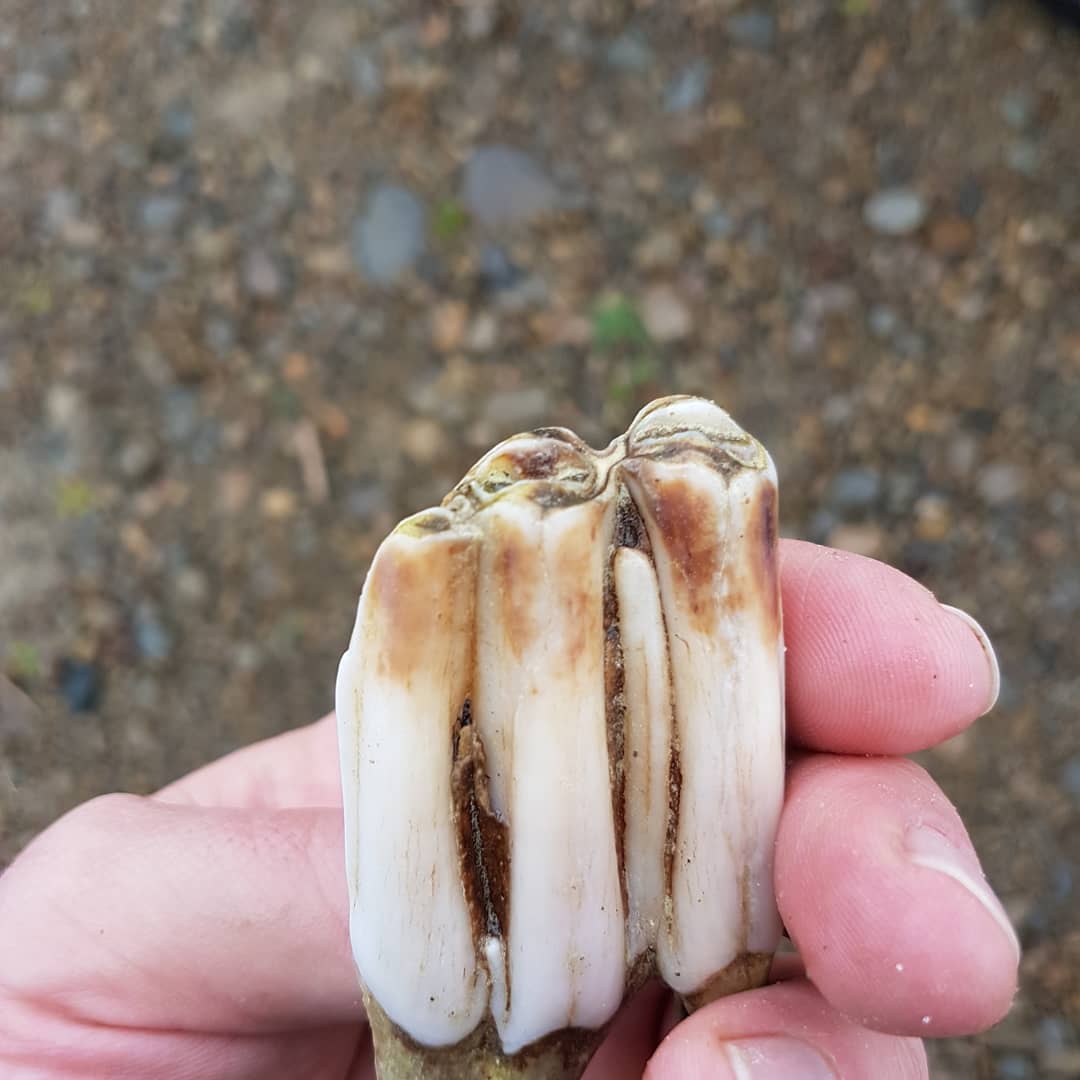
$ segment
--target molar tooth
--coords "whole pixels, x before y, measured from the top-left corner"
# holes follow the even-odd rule
[[[473,633],[477,537],[436,510],[406,521],[380,546],[364,586],[352,640],[339,666],[336,695],[344,795],[346,861],[351,900],[350,933],[356,962],[367,992],[393,1022],[421,1043],[436,1046],[457,1043],[477,1026],[488,1003],[485,973],[477,966],[472,923],[464,895],[451,789],[453,731],[470,689],[473,661]]]

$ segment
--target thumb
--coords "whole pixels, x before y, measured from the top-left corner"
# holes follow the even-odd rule
[[[806,979],[797,979],[719,1000],[697,1012],[668,1035],[651,1059],[645,1071],[645,1080],[696,1080],[705,1076],[719,1080],[792,1080],[925,1080],[929,1073],[921,1040],[877,1033],[861,1027],[836,1012]]]

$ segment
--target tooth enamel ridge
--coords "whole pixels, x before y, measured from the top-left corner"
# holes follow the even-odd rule
[[[353,951],[379,1045],[393,1037],[411,1054],[502,1056],[508,1064],[537,1060],[553,1038],[572,1037],[580,1068],[621,1003],[652,974],[657,974],[691,1006],[762,983],[781,931],[772,889],[772,848],[783,792],[783,647],[776,559],[776,474],[766,451],[711,401],[668,397],[642,410],[626,434],[598,452],[564,429],[546,429],[506,440],[484,456],[442,504],[400,524],[376,553],[361,596],[353,637],[339,667],[337,691]],[[436,1071],[424,1075],[497,1075],[478,1071]]]

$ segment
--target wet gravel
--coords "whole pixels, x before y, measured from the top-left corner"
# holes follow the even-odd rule
[[[438,499],[485,447],[514,430],[557,421],[602,444],[652,395],[686,390],[716,397],[773,449],[782,477],[784,531],[889,560],[981,619],[998,643],[1004,674],[1000,706],[973,731],[922,757],[960,807],[1024,942],[1023,987],[1011,1016],[990,1034],[933,1047],[936,1077],[1060,1077],[1080,1075],[1080,922],[1074,886],[1080,863],[1077,505],[1080,492],[1080,36],[1037,5],[1008,0],[628,3],[597,0],[531,5],[471,0],[443,8],[417,2],[268,5],[236,0],[51,5],[7,0],[0,42],[0,661],[0,864],[66,807],[109,788],[146,791],[235,746],[307,720],[331,707],[334,670],[370,554],[397,517]]]

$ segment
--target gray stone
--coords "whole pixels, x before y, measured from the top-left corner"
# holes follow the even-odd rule
[[[1062,772],[1062,783],[1064,788],[1076,801],[1080,802],[1080,756],[1076,756],[1067,762]]]
[[[137,481],[146,478],[153,470],[159,461],[156,447],[150,440],[135,438],[126,443],[122,448],[119,455],[119,467],[125,477]]]
[[[236,329],[232,320],[222,314],[212,314],[207,317],[203,329],[203,339],[205,343],[217,356],[222,357],[231,352],[236,342]]]
[[[711,239],[724,239],[733,235],[736,227],[735,219],[723,209],[715,208],[706,213],[702,220],[702,226],[707,236]]]
[[[383,88],[383,77],[381,68],[372,49],[362,47],[351,50],[348,60],[348,73],[349,83],[359,97],[369,100],[375,100],[381,95]]]
[[[427,212],[420,200],[407,188],[385,183],[374,190],[370,199],[365,214],[353,223],[351,241],[354,262],[367,277],[379,284],[391,284],[414,266],[426,250]]]
[[[52,88],[52,82],[48,75],[41,71],[31,69],[18,72],[10,82],[9,99],[14,106],[25,108],[29,108],[42,104],[48,97]]]
[[[46,231],[52,235],[61,235],[68,226],[79,218],[81,207],[81,200],[78,193],[68,188],[55,188],[48,192],[45,199],[42,217],[42,222]]]
[[[878,304],[871,308],[868,315],[868,323],[871,334],[880,340],[888,339],[896,332],[900,325],[900,320],[898,315],[892,308]]]
[[[158,134],[154,144],[154,151],[163,157],[171,158],[181,155],[189,146],[193,138],[195,130],[195,115],[191,102],[185,98],[173,101],[166,105],[160,116]]]
[[[640,74],[648,70],[655,63],[655,56],[645,37],[637,30],[627,30],[612,40],[605,53],[606,63],[613,69],[627,73]]]
[[[173,231],[179,223],[184,212],[184,201],[177,196],[170,194],[151,194],[140,201],[138,209],[138,221],[143,230],[150,233],[168,233]]]
[[[828,491],[828,504],[834,508],[841,510],[862,510],[874,505],[881,496],[883,487],[881,475],[877,470],[868,467],[844,469],[833,478]]]
[[[260,301],[272,301],[280,299],[287,291],[289,283],[289,271],[282,257],[260,246],[251,250],[244,257],[241,275],[243,286],[250,296]]]
[[[1012,170],[1026,176],[1033,176],[1038,172],[1041,161],[1041,151],[1039,145],[1033,139],[1019,139],[1008,146],[1006,150],[1006,162]]]
[[[165,437],[169,442],[176,444],[184,443],[193,437],[199,425],[200,414],[198,396],[196,392],[186,387],[175,386],[167,389],[163,395],[163,429]]]
[[[736,44],[762,51],[769,51],[775,42],[776,30],[776,22],[773,13],[759,9],[751,9],[729,16],[726,25],[728,34]]]
[[[706,98],[711,77],[711,67],[707,60],[699,59],[692,62],[674,75],[667,88],[665,95],[665,108],[670,112],[676,113],[689,111],[702,105]]]
[[[1021,130],[1027,127],[1031,121],[1034,113],[1035,102],[1031,94],[1025,90],[1018,90],[1005,93],[999,103],[999,112],[1006,124],[1016,130]]]
[[[1000,505],[1012,502],[1018,499],[1026,492],[1027,478],[1024,468],[1011,462],[991,462],[981,468],[976,477],[976,489],[984,501],[992,505]]]
[[[925,201],[917,191],[909,188],[897,187],[879,190],[865,202],[863,209],[863,220],[874,231],[885,235],[900,236],[911,234],[920,228],[926,219],[928,208]]]
[[[147,602],[141,602],[136,608],[132,622],[132,630],[137,650],[142,658],[153,661],[161,661],[167,659],[173,649],[173,636],[163,622],[155,607]]]
[[[364,522],[369,522],[377,515],[390,509],[390,502],[384,487],[380,483],[373,482],[355,484],[345,495],[345,509],[350,516]]]
[[[475,220],[488,228],[510,228],[525,224],[558,208],[561,202],[559,188],[531,155],[508,145],[494,144],[477,147],[470,156],[465,168],[463,188],[463,201]]]
[[[479,259],[479,268],[480,274],[488,288],[496,292],[512,288],[522,280],[523,272],[512,261],[503,248],[496,245],[489,244],[482,247]]]

